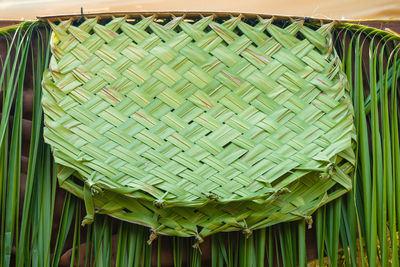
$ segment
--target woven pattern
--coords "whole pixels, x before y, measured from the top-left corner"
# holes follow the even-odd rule
[[[43,105],[45,116],[45,140],[51,145],[56,162],[60,165],[58,175],[61,186],[84,199],[88,213],[83,223],[91,223],[95,212],[109,214],[119,218],[151,227],[154,233],[173,235],[202,237],[220,231],[242,230],[248,234],[253,229],[299,218],[307,218],[319,206],[351,189],[351,178],[354,168],[354,156],[352,145],[354,134],[352,109],[340,63],[332,47],[331,24],[323,25],[315,29],[305,26],[303,21],[292,21],[284,26],[270,18],[246,21],[239,17],[222,20],[209,17],[193,20],[176,17],[166,20],[156,20],[154,16],[130,21],[123,17],[104,21],[92,17],[77,26],[70,20],[51,25],[53,32],[51,47],[53,55],[43,83]]]

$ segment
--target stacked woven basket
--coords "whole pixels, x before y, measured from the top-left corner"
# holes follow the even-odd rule
[[[53,30],[51,46],[53,56],[43,82],[43,105],[45,116],[45,140],[51,145],[55,160],[58,164],[59,185],[85,200],[87,214],[83,224],[93,221],[95,213],[108,214],[117,218],[150,227],[152,231],[151,241],[158,234],[181,236],[194,236],[201,242],[202,238],[216,232],[241,230],[248,235],[252,230],[291,220],[305,219],[311,222],[310,216],[317,208],[351,189],[351,176],[354,172],[354,141],[353,112],[340,62],[332,45],[331,29],[334,24],[305,25],[304,21],[276,20],[272,18],[216,17],[174,17],[159,19],[155,16],[133,18],[127,16],[109,18],[93,17],[77,23],[73,19],[49,22]]]

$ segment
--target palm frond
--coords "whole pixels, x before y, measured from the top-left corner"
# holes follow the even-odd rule
[[[50,59],[49,47],[50,29],[41,22],[29,22],[0,30],[1,39],[7,44],[7,50],[3,54],[0,81],[1,86],[0,161],[0,243],[0,266],[58,266],[67,262],[72,266],[162,266],[164,251],[171,251],[173,266],[199,266],[208,259],[211,266],[305,266],[313,259],[308,256],[310,249],[318,252],[317,262],[321,266],[329,262],[330,266],[344,265],[349,266],[399,266],[400,180],[399,113],[398,81],[400,72],[399,36],[392,33],[363,26],[343,23],[337,24],[335,30],[336,39],[335,46],[342,60],[343,70],[346,74],[354,108],[357,145],[357,171],[353,183],[353,190],[344,196],[317,210],[313,216],[314,223],[311,230],[305,220],[280,224],[256,231],[248,239],[240,233],[218,233],[210,237],[210,258],[206,259],[205,247],[191,248],[192,242],[180,237],[161,237],[151,245],[146,244],[150,234],[147,228],[97,214],[94,224],[82,229],[80,224],[83,205],[78,198],[69,193],[64,197],[61,218],[54,218],[56,203],[57,168],[52,161],[49,147],[43,142],[42,133],[41,80]],[[24,124],[24,89],[28,80],[33,90],[33,108],[26,176],[21,174],[25,157],[22,153]],[[28,71],[32,72],[32,81],[26,78]],[[50,231],[57,220],[58,230]],[[312,242],[311,233],[315,231],[316,241]]]

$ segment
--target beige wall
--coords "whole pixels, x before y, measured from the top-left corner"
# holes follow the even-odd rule
[[[80,13],[80,8],[83,7],[85,13],[92,12],[127,11],[217,11],[255,13],[282,15],[305,16],[321,18],[338,19],[400,19],[400,0],[304,0],[300,1],[290,0],[113,0],[93,0],[89,1],[67,0],[0,0],[0,19],[32,19],[39,16],[69,14]]]

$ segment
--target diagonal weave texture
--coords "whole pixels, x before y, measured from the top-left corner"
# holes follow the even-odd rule
[[[84,199],[88,213],[83,223],[91,223],[95,212],[108,214],[129,221],[149,226],[155,234],[204,237],[215,232],[241,230],[248,234],[253,229],[299,218],[307,218],[317,208],[351,189],[351,176],[354,170],[353,140],[354,136],[352,108],[340,62],[332,46],[331,23],[313,29],[300,21],[286,23],[262,18],[250,20],[234,17],[226,20],[209,17],[191,20],[180,17],[158,20],[153,17],[131,20],[121,17],[109,20],[89,19],[78,25],[69,20],[55,24],[50,22],[53,32],[51,47],[53,55],[43,82],[43,107],[45,115],[45,140],[51,145],[55,160],[59,165],[58,175],[61,186]]]

